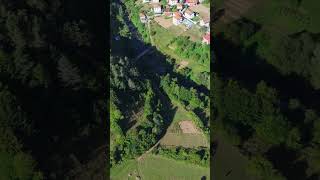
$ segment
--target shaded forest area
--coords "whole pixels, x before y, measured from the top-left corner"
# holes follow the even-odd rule
[[[107,47],[107,33],[106,7],[104,1],[89,2],[82,0],[53,0],[49,1],[43,0],[0,0],[0,135],[0,179],[102,179],[105,169],[101,167],[107,164],[98,160],[96,165],[92,160],[101,150],[105,141],[105,113],[106,105],[104,93],[106,83],[105,74],[105,55]]]
[[[319,35],[305,31],[279,37],[264,29],[258,24],[244,18],[227,25],[224,31],[215,37],[215,52],[218,60],[214,63],[213,94],[213,112],[215,116],[214,128],[219,129],[227,133],[232,141],[249,160],[248,173],[257,179],[279,179],[309,180],[318,179],[320,174],[319,127],[320,120],[319,115],[319,88],[318,84],[320,68],[319,51]]]

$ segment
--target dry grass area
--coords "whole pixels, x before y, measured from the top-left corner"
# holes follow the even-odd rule
[[[167,18],[167,19],[163,16],[157,16],[159,17],[155,17],[154,20],[161,26],[166,29],[170,28],[173,24],[172,22],[172,18]]]
[[[186,120],[182,121],[180,121],[179,124],[180,128],[182,131],[182,133],[187,134],[198,134],[200,133],[192,121]]]

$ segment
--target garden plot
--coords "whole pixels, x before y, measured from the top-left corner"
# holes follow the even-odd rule
[[[180,130],[181,128],[183,134],[200,134],[200,133],[192,121],[191,121],[183,120],[185,121],[181,121],[179,122]]]

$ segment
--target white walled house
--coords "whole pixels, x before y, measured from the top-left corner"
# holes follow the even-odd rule
[[[187,8],[184,12],[184,16],[189,19],[191,19],[195,17],[195,13],[189,9]]]
[[[153,3],[159,3],[159,0],[152,0]]]
[[[194,6],[198,4],[198,0],[186,0],[185,3],[186,4],[189,6]]]
[[[183,18],[181,14],[179,12],[175,12],[173,15],[173,17],[172,21],[174,25],[178,25],[182,23]]]
[[[143,0],[143,3],[149,3],[151,1],[149,0]]]
[[[202,43],[209,45],[210,43],[210,33],[208,33],[204,35],[203,38]]]
[[[155,14],[161,14],[162,12],[161,5],[159,4],[155,4],[153,8]]]
[[[177,8],[178,10],[182,10],[183,9],[183,5],[181,3],[177,3]]]
[[[179,0],[168,0],[168,4],[171,6],[173,6],[177,5],[178,1]]]
[[[140,15],[140,20],[142,23],[146,23],[147,22],[147,18],[145,14],[144,13],[140,13],[139,17]]]
[[[209,27],[210,23],[210,22],[209,18],[202,18],[200,21],[200,26]]]

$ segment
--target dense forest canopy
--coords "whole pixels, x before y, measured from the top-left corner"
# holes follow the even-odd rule
[[[70,0],[66,1],[25,0],[12,1],[0,0],[0,80],[1,84],[0,95],[1,105],[0,109],[1,138],[0,143],[1,179],[79,179],[92,177],[90,170],[83,172],[75,169],[82,169],[91,159],[90,154],[104,143],[104,122],[102,117],[105,112],[106,104],[103,99],[103,91],[105,83],[104,71],[106,42],[107,33],[101,30],[106,27],[104,10],[105,4],[101,2],[91,3]],[[89,143],[88,139],[96,139]],[[97,173],[94,177],[100,177]]]

